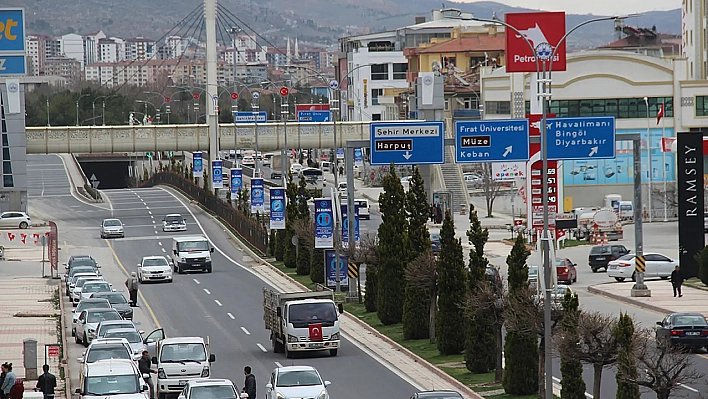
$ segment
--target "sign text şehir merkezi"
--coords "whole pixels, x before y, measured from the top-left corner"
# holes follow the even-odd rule
[[[441,133],[437,127],[382,127],[380,128],[376,128],[375,133],[375,137],[387,137],[410,136],[437,136]]]
[[[560,146],[567,147],[580,145],[584,146],[591,145],[602,145],[607,144],[607,139],[603,138],[588,138],[587,128],[612,127],[610,121],[587,121],[565,122],[557,120],[548,124],[547,129],[551,131],[553,139],[556,143],[556,146]]]

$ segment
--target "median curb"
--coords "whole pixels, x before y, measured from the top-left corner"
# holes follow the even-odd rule
[[[612,293],[610,293],[596,287],[599,286],[609,284],[616,284],[612,282],[607,283],[603,283],[592,285],[587,287],[588,292],[598,295],[607,297],[613,299],[617,301],[623,302],[634,305],[641,308],[651,310],[660,313],[668,314],[674,311],[657,306],[653,305],[628,297]]]

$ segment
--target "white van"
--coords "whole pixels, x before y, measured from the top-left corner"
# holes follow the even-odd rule
[[[621,220],[632,220],[634,216],[634,210],[632,201],[620,201],[619,208],[619,215]]]
[[[370,220],[370,207],[369,203],[367,199],[355,199],[355,204],[358,208],[359,219],[363,219]]]
[[[76,388],[75,392],[80,398],[89,397],[99,397],[103,399],[148,399],[149,388],[143,379],[150,375],[141,375],[135,362],[129,359],[106,359],[87,364],[82,369],[80,388]]]
[[[177,337],[175,338],[166,338],[158,342],[157,355],[152,357],[152,363],[157,365],[157,376],[155,389],[160,399],[164,399],[169,394],[180,394],[189,380],[210,378],[210,367],[216,360],[215,355],[209,353],[209,344],[200,337]]]
[[[211,255],[214,251],[209,242],[204,236],[179,236],[173,238],[172,258],[174,265],[174,271],[180,274],[187,270],[200,270],[208,273],[212,273],[212,262]]]

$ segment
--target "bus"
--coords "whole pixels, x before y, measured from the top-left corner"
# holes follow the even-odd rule
[[[304,176],[306,183],[306,189],[310,191],[319,190],[321,191],[325,185],[323,171],[319,169],[313,168],[303,168],[300,172],[300,176]]]

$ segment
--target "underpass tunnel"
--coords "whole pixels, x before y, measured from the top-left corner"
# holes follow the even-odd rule
[[[130,179],[129,173],[130,161],[84,161],[79,159],[79,164],[85,175],[90,181],[95,182],[94,187],[98,189],[117,189],[128,188]]]

